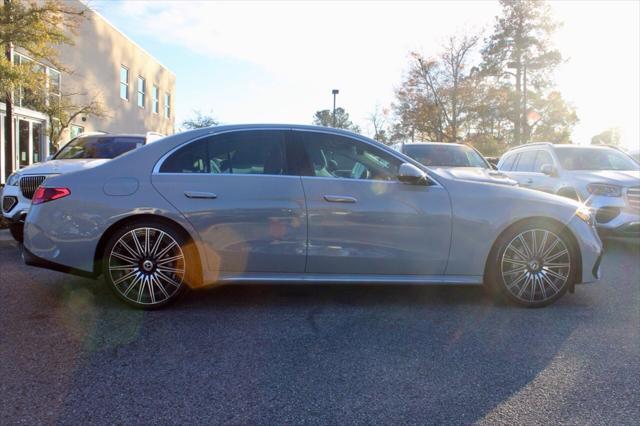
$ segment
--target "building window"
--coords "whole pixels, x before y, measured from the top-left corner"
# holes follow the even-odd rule
[[[52,68],[47,67],[21,54],[14,52],[13,59],[13,63],[17,65],[27,65],[31,64],[32,70],[42,75],[38,77],[42,84],[41,89],[35,91],[24,88],[18,88],[14,94],[14,105],[30,109],[37,109],[42,105],[47,103],[47,99],[51,100],[51,96],[60,99],[61,76],[60,72]]]
[[[159,90],[158,86],[154,85],[153,84],[152,91],[152,95],[153,109],[152,107],[153,113],[159,114]]]
[[[60,91],[61,83],[61,73],[53,69],[50,68],[47,70],[48,74],[48,87],[49,103],[60,103],[61,99],[61,89]]]
[[[71,125],[70,128],[70,139],[76,138],[79,135],[83,133],[84,133],[84,127],[76,125]]]
[[[164,114],[165,118],[169,118],[171,114],[171,97],[169,93],[165,93],[164,100]]]
[[[120,95],[121,99],[129,101],[129,71],[126,67],[122,66],[121,65],[120,72]]]
[[[145,79],[139,76],[138,75],[137,82],[137,103],[139,107],[144,108],[145,106]]]

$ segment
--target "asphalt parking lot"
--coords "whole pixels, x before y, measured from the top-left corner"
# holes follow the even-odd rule
[[[603,264],[604,280],[581,288],[549,308],[530,310],[492,303],[479,288],[360,286],[254,286],[213,288],[190,293],[169,309],[151,312],[133,311],[118,302],[102,283],[23,266],[16,244],[0,240],[0,409],[3,424],[79,423],[210,424],[493,423],[637,424],[640,414],[640,250],[636,244],[608,243]]]

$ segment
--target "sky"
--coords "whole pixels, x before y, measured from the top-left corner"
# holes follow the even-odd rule
[[[410,51],[419,51],[428,56],[436,55],[448,35],[462,32],[489,35],[500,9],[498,1],[320,1],[269,1],[251,2],[107,0],[88,0],[91,6],[176,74],[176,126],[196,110],[212,114],[223,123],[311,123],[314,111],[332,108],[332,89],[340,89],[336,105],[346,109],[353,121],[369,134],[373,132],[367,118],[375,109],[388,107],[394,98],[394,90],[401,82]],[[556,84],[565,99],[576,107],[580,121],[571,135],[575,143],[589,143],[592,136],[610,127],[620,127],[623,144],[630,148],[640,148],[640,2],[636,0],[607,1],[551,0],[553,16],[564,24],[553,39],[566,60],[556,71]]]

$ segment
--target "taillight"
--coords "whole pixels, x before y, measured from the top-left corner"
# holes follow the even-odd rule
[[[36,190],[33,196],[32,200],[32,204],[35,205],[44,203],[50,201],[65,197],[71,194],[69,188],[52,188],[39,186]]]

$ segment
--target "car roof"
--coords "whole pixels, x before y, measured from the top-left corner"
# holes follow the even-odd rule
[[[462,144],[458,143],[448,142],[414,142],[410,143],[405,143],[402,145],[407,146],[455,146],[466,147],[467,145]]]
[[[81,138],[88,137],[95,137],[99,138],[108,137],[121,137],[142,138],[146,138],[146,134],[124,134],[116,133],[118,134],[110,133],[99,133],[95,132],[97,133],[83,133],[77,136],[77,137]]]

